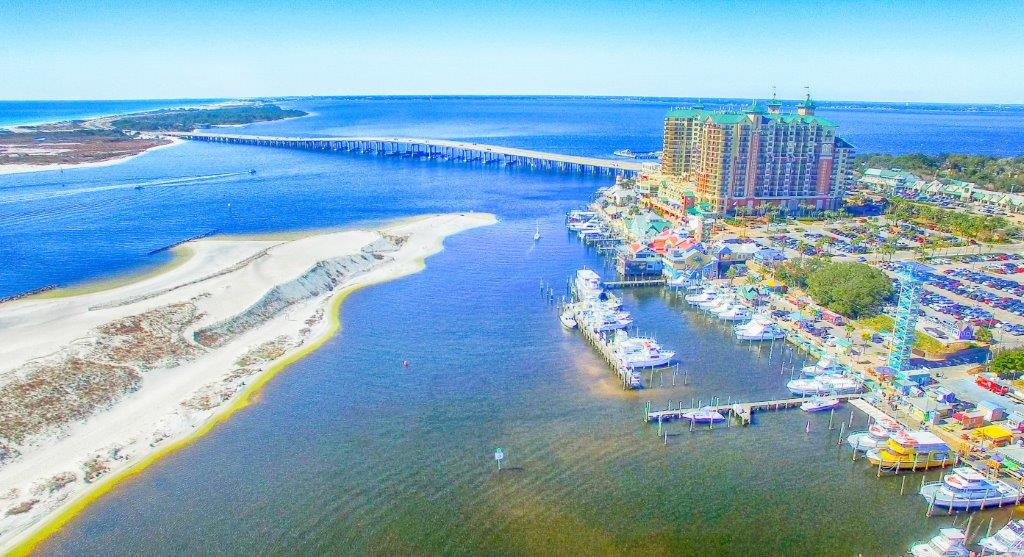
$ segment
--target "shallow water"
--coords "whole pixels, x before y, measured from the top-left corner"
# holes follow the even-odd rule
[[[553,308],[541,298],[539,284],[560,285],[583,264],[610,274],[610,270],[562,227],[563,212],[583,204],[608,179],[427,161],[188,143],[108,168],[0,177],[1,296],[50,283],[66,284],[158,263],[168,255],[146,256],[150,250],[205,231],[260,232],[349,225],[429,212],[475,210],[496,212],[501,222],[452,237],[419,274],[356,292],[341,307],[342,332],[270,382],[256,402],[195,443],[116,488],[41,547],[45,554],[581,553],[866,555],[897,554],[913,541],[927,538],[950,519],[925,519],[921,497],[898,495],[901,477],[877,479],[867,463],[835,445],[838,431],[827,431],[828,415],[809,416],[797,410],[758,415],[752,427],[691,431],[670,423],[668,445],[640,417],[647,399],[657,407],[716,396],[748,399],[784,396],[791,369],[808,362],[786,346],[735,343],[727,326],[706,319],[655,288],[622,292],[639,330],[678,352],[687,381],[626,393],[579,335],[562,329]],[[589,154],[655,146],[664,106],[654,102],[562,102],[448,105],[296,100],[317,116],[244,128],[247,133],[393,133],[487,138],[490,142]],[[492,454],[496,446],[506,449],[509,469],[497,474]],[[534,226],[541,227],[542,241],[532,242]]]

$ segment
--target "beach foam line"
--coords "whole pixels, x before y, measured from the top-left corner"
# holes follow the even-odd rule
[[[114,474],[81,495],[54,516],[46,519],[27,533],[25,539],[16,543],[6,556],[29,556],[35,548],[60,530],[90,505],[98,500],[121,483],[144,471],[164,457],[187,446],[206,435],[218,425],[254,402],[265,384],[291,365],[312,353],[333,337],[341,329],[340,311],[342,302],[351,294],[364,288],[381,284],[418,273],[426,267],[426,258],[444,250],[444,241],[448,236],[438,238],[438,250],[412,260],[414,266],[407,271],[385,276],[346,287],[332,297],[329,307],[330,324],[323,334],[273,365],[249,384],[233,403],[221,412],[213,416],[186,437],[172,442],[150,454],[129,467]],[[476,226],[471,226],[454,233],[462,232]]]

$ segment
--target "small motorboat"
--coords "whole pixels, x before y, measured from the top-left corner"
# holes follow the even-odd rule
[[[842,402],[838,399],[834,398],[815,398],[801,404],[800,409],[806,412],[818,412],[832,410],[840,406]]]
[[[536,243],[537,240],[538,242],[541,237],[540,231],[538,226],[535,230],[535,233],[533,238]]]
[[[680,418],[696,423],[717,423],[725,420],[725,417],[720,412],[707,408],[702,408],[697,410],[682,413]]]
[[[571,309],[567,309],[561,313],[559,318],[561,323],[565,328],[569,329],[573,329],[577,326],[577,322],[573,312]]]
[[[890,418],[885,418],[871,425],[867,431],[863,431],[851,433],[847,439],[849,445],[857,451],[866,451],[879,448],[881,445],[885,444],[890,437],[903,430],[902,426],[896,421]]]

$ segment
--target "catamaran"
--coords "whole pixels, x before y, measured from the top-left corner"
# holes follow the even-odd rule
[[[847,439],[849,445],[860,452],[875,449],[881,446],[893,435],[903,430],[902,426],[897,422],[890,418],[885,418],[871,425],[867,431],[855,432],[850,434]]]
[[[960,467],[954,469],[940,481],[927,483],[920,488],[919,492],[929,503],[939,507],[957,510],[969,510],[1017,503],[1022,496],[1021,490],[1002,480],[989,479],[973,468]]]
[[[910,549],[910,553],[915,557],[969,557],[970,551],[965,547],[966,537],[963,531],[953,528],[945,528],[940,530],[940,533],[927,542],[913,545]]]

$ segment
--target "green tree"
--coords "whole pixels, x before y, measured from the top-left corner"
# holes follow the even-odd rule
[[[876,313],[884,300],[892,294],[892,282],[884,272],[862,263],[842,261],[824,262],[807,276],[807,291],[815,302],[835,312],[852,319]]]
[[[993,335],[991,330],[987,328],[983,327],[979,327],[974,333],[974,337],[976,341],[987,343],[991,343],[993,340]]]
[[[1024,371],[1024,348],[1018,348],[996,352],[990,363],[990,369],[1001,377],[1006,378],[1018,378]]]

